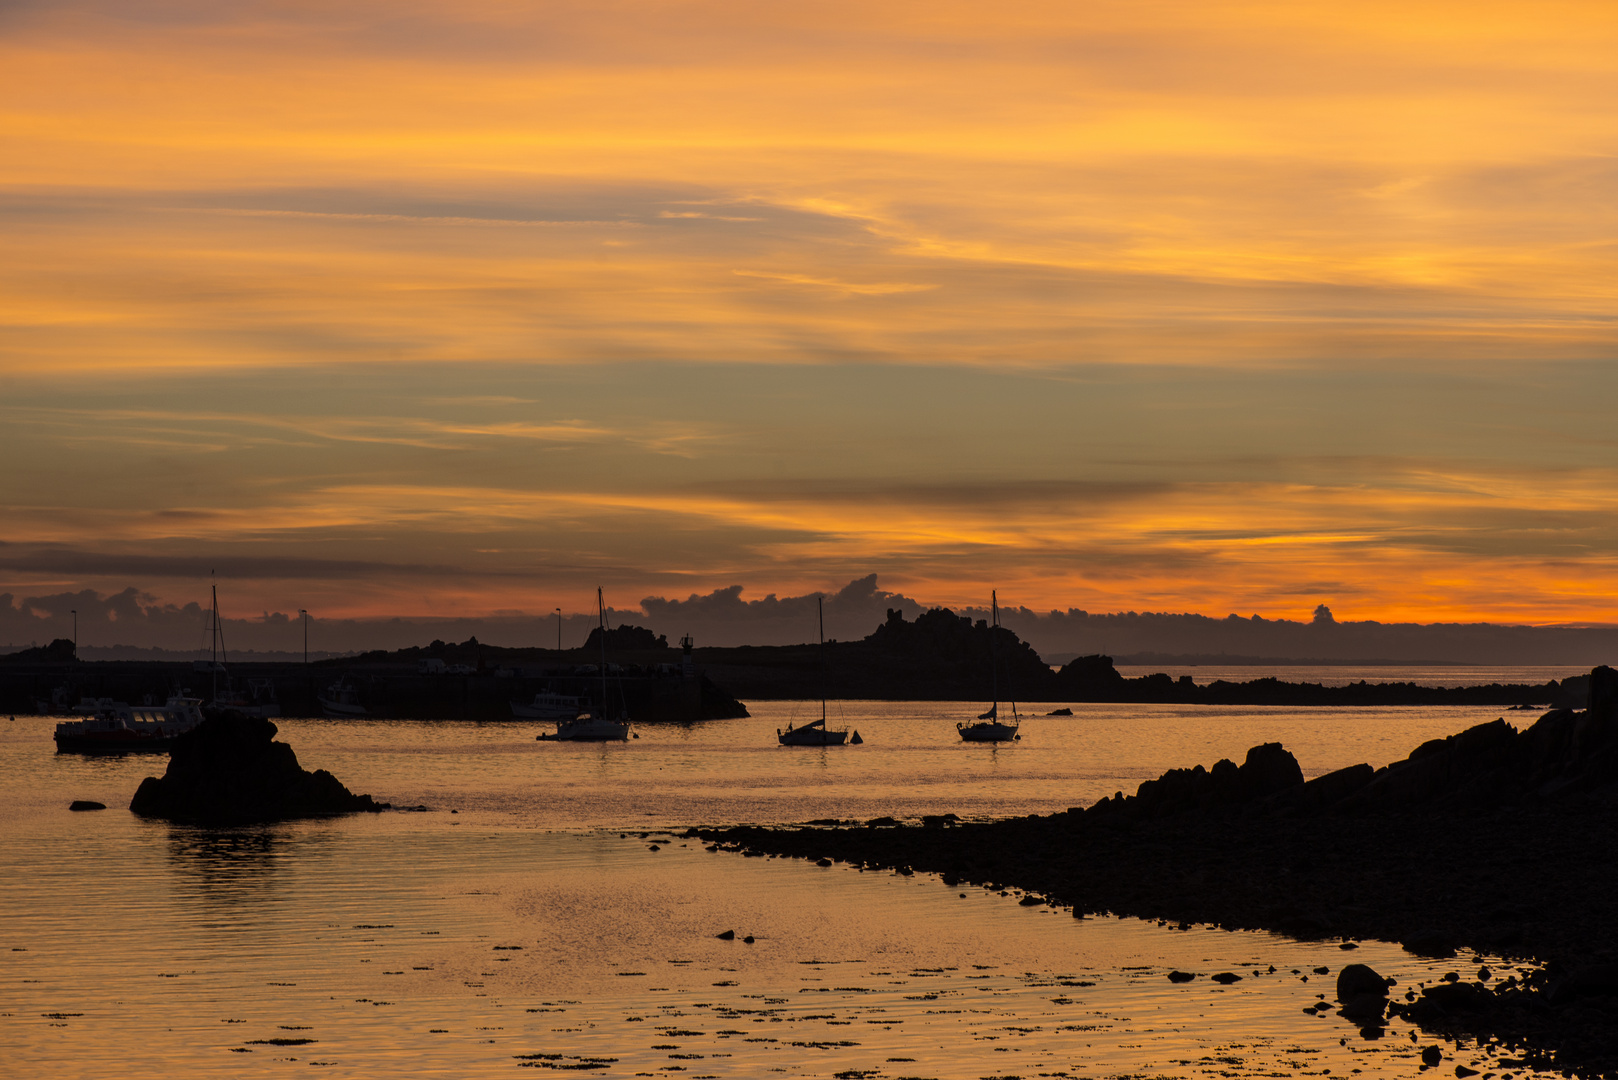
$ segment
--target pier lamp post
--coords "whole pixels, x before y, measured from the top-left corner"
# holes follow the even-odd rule
[[[562,648],[562,627],[561,610],[558,606],[555,610],[558,622],[558,651],[560,652]]]
[[[75,608],[71,612],[73,623],[73,641],[75,653],[76,655],[77,641],[77,613]]]
[[[306,667],[308,663],[308,613],[306,609],[299,609],[299,615],[303,622],[303,661]]]

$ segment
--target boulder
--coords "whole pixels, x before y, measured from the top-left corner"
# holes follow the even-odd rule
[[[1336,988],[1337,1000],[1342,1003],[1342,1015],[1360,1022],[1381,1018],[1386,1007],[1388,985],[1387,980],[1365,964],[1349,964],[1339,972]]]
[[[1278,742],[1261,744],[1249,750],[1239,772],[1244,794],[1249,798],[1257,798],[1304,786],[1302,771],[1295,757]]]
[[[163,778],[148,777],[141,783],[129,807],[141,816],[208,825],[234,825],[384,810],[389,804],[374,802],[369,795],[355,795],[326,770],[310,772],[300,767],[291,746],[273,741],[278,727],[268,720],[239,717],[210,718],[175,740],[167,770]]]
[[[1368,994],[1386,998],[1388,985],[1387,980],[1367,965],[1358,963],[1347,965],[1339,972],[1336,987],[1338,1001],[1346,1002],[1352,998]]]

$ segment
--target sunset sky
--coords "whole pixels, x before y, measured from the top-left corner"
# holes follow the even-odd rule
[[[1369,2],[751,3],[8,1],[0,14],[0,590],[17,598],[134,587],[162,604],[204,600],[211,568],[237,614],[311,609],[329,617],[590,610],[598,583],[617,607],[742,584],[747,596],[835,589],[864,574],[925,603],[983,604],[989,592],[1036,609],[1187,611],[1305,619],[1323,601],[1342,619],[1618,623],[1618,4]]]

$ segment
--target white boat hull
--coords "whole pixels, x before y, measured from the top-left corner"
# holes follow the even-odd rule
[[[618,721],[587,716],[558,722],[556,734],[536,736],[538,741],[627,741],[630,737],[630,727],[628,721]]]

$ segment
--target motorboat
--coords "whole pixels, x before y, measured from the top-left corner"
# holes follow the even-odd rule
[[[366,707],[360,703],[359,692],[349,677],[345,676],[316,696],[327,718],[346,718],[363,717],[368,715]]]
[[[85,699],[73,710],[84,718],[58,723],[53,736],[58,752],[86,753],[167,752],[177,737],[194,728],[203,721],[202,700],[182,694],[170,696],[163,706],[142,705],[134,706],[107,698]]]
[[[999,629],[997,593],[991,592],[992,617],[990,629],[991,659],[994,699],[991,707],[972,724],[958,723],[957,729],[963,741],[996,743],[1020,740],[1020,721],[1014,699],[1008,702],[1011,708],[1012,716],[1010,724],[999,719],[998,655],[996,644]]]
[[[526,704],[515,701],[510,702],[510,708],[513,716],[520,719],[561,720],[576,719],[585,709],[584,700],[576,696],[560,694],[552,691],[543,691],[535,695],[532,703]]]
[[[607,628],[602,590],[598,586],[598,609],[602,658],[600,666],[601,684],[599,700],[589,711],[581,715],[577,708],[571,717],[558,719],[555,734],[543,733],[535,737],[537,741],[625,741],[632,737],[627,709],[622,703],[622,691],[620,686],[620,707],[614,711],[609,704],[608,666],[606,658]]]
[[[821,717],[796,727],[789,723],[786,729],[778,729],[778,743],[784,746],[840,746],[849,740],[849,730],[832,730],[828,728],[825,691],[824,654],[823,601],[817,596],[817,612],[819,619],[819,642],[822,661],[822,684]],[[853,735],[851,743],[856,745],[863,742],[857,731]]]

